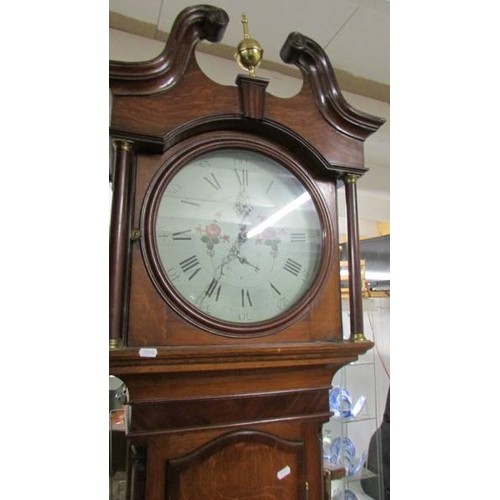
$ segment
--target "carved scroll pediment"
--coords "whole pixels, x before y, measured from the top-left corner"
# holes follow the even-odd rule
[[[308,81],[314,95],[316,105],[324,118],[332,127],[349,136],[359,139],[364,140],[384,123],[385,119],[356,110],[346,101],[342,94],[336,78],[334,70],[326,54],[320,45],[308,37],[297,32],[291,32],[279,53],[284,62],[295,64],[302,72],[304,79]]]
[[[199,5],[184,9],[176,18],[169,37],[164,49],[156,58],[142,62],[130,62],[110,61],[109,68],[110,87],[113,95],[149,95],[164,92],[176,84],[182,77],[187,67],[196,45],[203,40],[218,42],[222,39],[229,20],[228,14],[222,9],[207,5]]]

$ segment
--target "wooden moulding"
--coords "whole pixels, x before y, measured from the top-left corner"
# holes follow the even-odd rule
[[[124,348],[120,350],[110,352],[110,360],[114,368],[114,374],[122,376],[122,366],[124,371],[139,374],[164,373],[178,371],[194,372],[209,368],[213,370],[226,369],[253,369],[259,367],[271,367],[286,366],[290,367],[309,366],[340,363],[345,364],[355,360],[373,346],[372,342],[357,344],[350,342],[319,342],[309,343],[305,342],[274,344],[253,343],[249,346],[242,345],[172,346],[155,348],[156,355],[152,357],[144,357],[141,353],[141,348]]]

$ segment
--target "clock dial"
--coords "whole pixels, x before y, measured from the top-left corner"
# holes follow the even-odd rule
[[[305,184],[294,174],[275,160],[263,154],[237,148],[216,150],[204,154],[178,168],[162,186],[153,226],[155,254],[170,291],[180,296],[181,300],[208,317],[220,321],[242,325],[259,323],[271,320],[294,308],[308,292],[317,275],[323,249],[323,227],[317,208]]]

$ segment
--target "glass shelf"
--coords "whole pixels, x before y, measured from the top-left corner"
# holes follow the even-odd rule
[[[355,417],[340,417],[332,416],[331,419],[340,423],[349,423],[362,422],[376,419],[376,416],[367,414],[368,415],[359,415]]]
[[[363,468],[358,474],[352,475],[346,475],[345,478],[346,481],[349,482],[357,481],[365,479],[377,478],[377,474],[376,474],[369,470],[365,468]]]

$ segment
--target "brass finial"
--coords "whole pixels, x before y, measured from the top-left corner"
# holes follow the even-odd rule
[[[235,58],[239,66],[243,69],[249,72],[250,76],[255,77],[255,69],[261,62],[263,54],[263,49],[258,41],[250,37],[248,30],[248,20],[245,14],[242,14],[242,20],[244,39],[239,43],[235,54]]]

